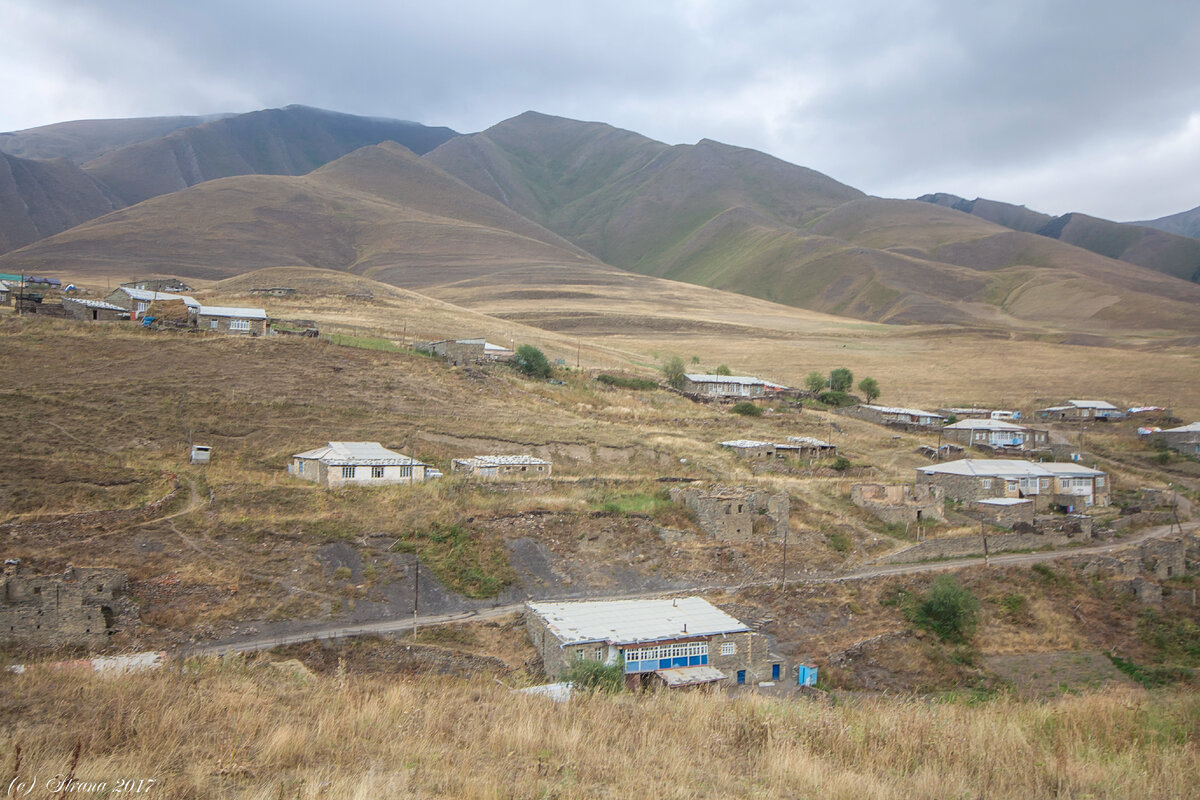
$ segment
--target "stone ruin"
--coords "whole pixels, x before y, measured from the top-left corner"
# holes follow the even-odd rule
[[[872,484],[865,483],[851,485],[851,501],[857,506],[870,512],[888,524],[919,523],[930,521],[945,521],[944,506],[945,496],[943,487],[930,484],[911,485],[907,484]]]
[[[0,585],[0,643],[42,647],[81,646],[101,646],[119,630],[120,625],[136,616],[136,605],[124,596],[127,585],[126,575],[117,569],[68,567],[63,573],[51,575],[28,575],[21,567],[19,560],[10,559],[5,562]]]
[[[782,539],[789,530],[790,501],[786,492],[772,493],[741,487],[718,486],[709,488],[675,487],[670,490],[671,501],[685,505],[694,513],[701,530],[714,538],[723,540]]]

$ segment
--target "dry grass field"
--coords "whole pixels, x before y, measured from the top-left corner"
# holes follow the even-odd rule
[[[243,661],[193,663],[181,670],[108,679],[44,672],[0,678],[5,738],[0,748],[6,784],[39,781],[39,791],[56,774],[93,787],[67,796],[113,796],[95,788],[100,782],[154,780],[150,795],[178,800],[421,797],[492,798],[525,797],[585,798],[614,794],[677,798],[773,797],[890,798],[990,797],[1189,798],[1200,778],[1196,741],[1200,705],[1195,693],[1157,693],[1121,688],[1034,704],[1008,698],[977,702],[876,697],[829,706],[808,702],[686,693],[585,697],[564,705],[516,694],[488,679],[307,676]]]

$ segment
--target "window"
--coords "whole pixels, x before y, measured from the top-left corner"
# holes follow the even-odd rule
[[[683,644],[673,644],[639,648],[631,648],[624,651],[625,661],[640,661],[668,659],[695,656],[708,656],[708,642],[694,642]]]
[[[343,478],[355,478],[355,466],[343,466],[341,471]]]
[[[733,642],[724,642],[721,646],[720,654],[723,656],[728,656],[736,654],[736,644]]]
[[[241,319],[231,319],[229,325],[229,329],[232,331],[250,331],[250,325],[249,320]]]
[[[585,651],[582,647],[575,652],[576,660],[583,660],[585,657]]]
[[[137,312],[140,314],[146,311],[148,307],[149,303],[140,301],[137,304]]]
[[[1040,478],[1040,489],[1050,489],[1050,478]]]
[[[371,466],[371,477],[377,479],[384,477],[384,466]]]
[[[212,318],[209,322],[209,328],[212,330],[216,330],[218,327],[218,320]]]
[[[596,647],[594,653],[595,660],[600,661],[604,661],[605,651],[603,647]]]
[[[992,488],[992,479],[988,478],[984,478],[981,482],[983,489],[988,489]]]
[[[399,471],[400,477],[405,478],[410,478],[412,475],[412,466],[400,466]]]
[[[1103,488],[1104,484],[1104,476],[1097,476],[1095,479],[1095,484],[1096,488]]]

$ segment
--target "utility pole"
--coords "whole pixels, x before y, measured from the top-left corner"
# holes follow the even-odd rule
[[[782,557],[781,580],[781,588],[786,588],[787,560],[787,534],[789,526],[785,525],[783,533],[783,546]]]
[[[418,606],[419,590],[419,557],[414,557],[414,600],[413,623],[413,641],[416,642],[417,632]]]
[[[983,550],[985,561],[985,565],[990,565],[990,561],[986,537],[985,530],[985,524],[981,519],[980,524],[980,532],[983,545]]]

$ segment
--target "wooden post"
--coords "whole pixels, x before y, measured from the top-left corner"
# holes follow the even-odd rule
[[[980,525],[981,538],[983,543],[983,551],[985,559],[985,565],[990,565],[990,561],[986,537],[985,530],[985,523],[981,520]]]
[[[417,623],[418,613],[419,591],[419,557],[415,557],[414,562],[414,600],[413,623],[413,640],[415,643],[417,636]]]

